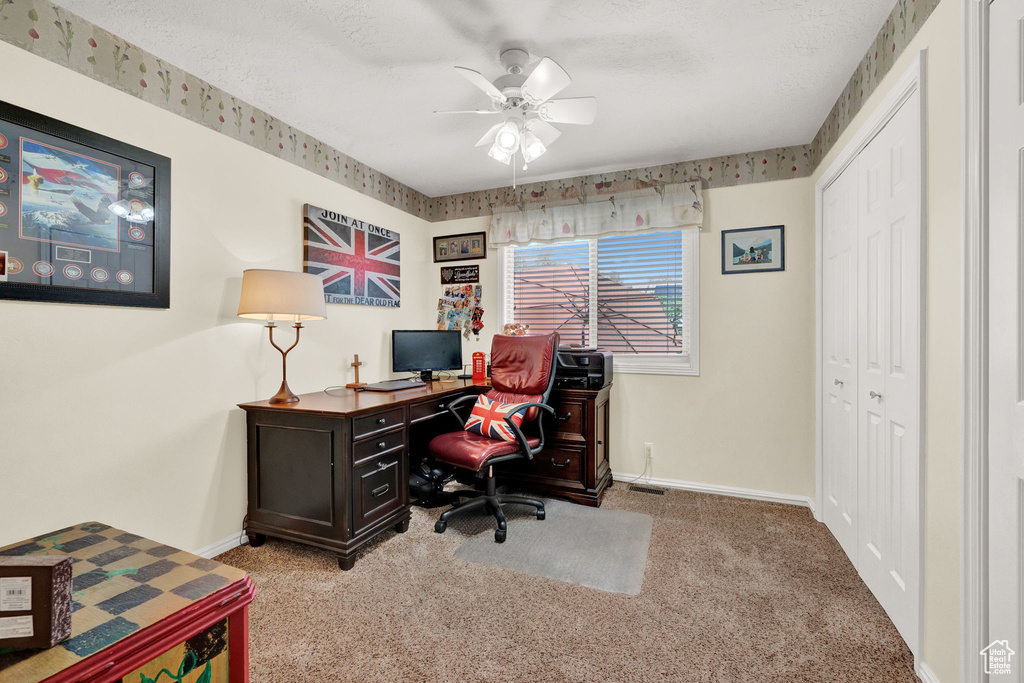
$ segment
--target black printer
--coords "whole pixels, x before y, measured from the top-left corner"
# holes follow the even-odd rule
[[[555,376],[555,387],[567,389],[600,389],[612,383],[612,352],[593,348],[560,347],[557,352],[557,360]]]

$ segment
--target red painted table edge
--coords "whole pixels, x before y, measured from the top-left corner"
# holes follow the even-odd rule
[[[63,671],[45,679],[43,683],[101,683],[119,679],[223,619],[228,618],[230,683],[249,683],[249,651],[248,605],[254,600],[257,591],[250,577],[246,576],[238,581],[72,665]]]

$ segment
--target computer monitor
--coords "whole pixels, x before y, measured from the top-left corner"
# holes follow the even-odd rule
[[[434,371],[462,369],[462,347],[459,330],[393,330],[392,335],[393,372],[418,371],[423,382],[431,380]]]

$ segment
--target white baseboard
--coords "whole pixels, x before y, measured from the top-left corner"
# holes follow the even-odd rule
[[[613,472],[613,476],[616,483],[633,483],[712,494],[802,506],[809,508],[813,514],[814,508],[813,499],[803,496],[724,486],[677,480],[648,477],[639,477],[641,475]]]
[[[915,671],[922,683],[940,683],[940,681],[933,671],[929,668],[927,664],[923,662],[918,662],[915,668]]]
[[[247,536],[240,531],[238,531],[193,553],[205,558],[210,559],[248,542]]]

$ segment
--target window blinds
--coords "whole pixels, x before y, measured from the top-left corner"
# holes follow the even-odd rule
[[[590,345],[591,333],[590,310],[591,306],[590,259],[590,242],[583,240],[536,246],[510,247],[512,258],[506,258],[506,267],[511,267],[510,277],[505,277],[506,305],[512,308],[506,311],[506,320],[530,324],[530,333],[558,332],[562,343]]]
[[[621,355],[638,354],[677,354],[688,348],[690,278],[683,278],[684,260],[682,230],[506,248],[503,273],[505,320],[529,324],[533,333],[559,332],[563,343],[595,345]]]
[[[597,330],[598,346],[619,354],[678,353],[682,347],[682,240],[680,231],[633,236],[613,237],[597,239]]]

